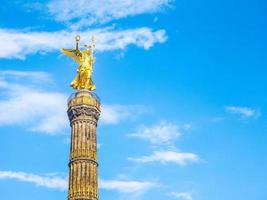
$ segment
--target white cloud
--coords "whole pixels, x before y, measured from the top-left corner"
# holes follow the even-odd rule
[[[67,125],[66,108],[67,96],[63,94],[55,92],[48,92],[37,89],[32,87],[32,85],[28,83],[20,84],[22,80],[25,81],[28,79],[32,82],[32,81],[36,81],[48,83],[51,79],[50,75],[44,72],[8,71],[0,71],[0,76],[5,84],[0,84],[0,86],[2,89],[0,93],[4,98],[0,99],[0,125],[13,125],[17,124],[24,125],[26,124],[30,130],[38,132],[42,132],[50,134],[60,133]],[[6,81],[10,78],[13,79],[10,81]]]
[[[163,9],[170,6],[170,3],[174,0],[149,0],[145,1],[127,0],[93,0],[89,1],[85,0],[76,1],[66,0],[51,0],[47,5],[48,11],[55,19],[57,21],[67,23],[68,25],[72,25],[72,28],[77,28],[82,27],[88,25],[96,24],[100,24],[108,22],[119,19],[146,13],[154,13]]]
[[[190,128],[190,125],[186,125],[182,127],[179,126],[175,124],[163,121],[159,123],[149,127],[140,127],[136,132],[129,135],[129,136],[134,137],[145,140],[147,140],[153,144],[160,145],[168,145],[172,144],[175,140],[181,136],[181,134],[180,130],[182,129],[186,129]]]
[[[46,91],[43,89],[38,88],[38,86],[43,87],[43,85],[48,85],[53,82],[53,80],[50,74],[43,72],[21,71],[0,71],[0,126],[7,125],[23,125],[32,131],[37,132],[51,134],[55,134],[62,133],[67,128],[69,123],[66,111],[67,111],[67,99],[68,95],[63,93]],[[101,121],[104,124],[116,124],[125,120],[133,119],[140,116],[142,114],[148,109],[143,106],[133,105],[110,105],[102,104]]]
[[[142,163],[159,162],[164,164],[167,163],[172,163],[182,166],[188,165],[187,164],[192,162],[196,163],[200,161],[199,157],[195,154],[191,153],[178,152],[170,151],[154,151],[152,155],[140,157],[138,158],[127,158],[130,160],[135,162]]]
[[[181,130],[187,130],[192,128],[192,124],[185,124],[181,126],[168,122],[164,121],[149,127],[141,127],[134,133],[128,135],[131,137],[135,137],[140,139],[149,141],[153,146],[154,149],[160,149],[154,151],[151,155],[133,158],[133,157],[128,158],[128,160],[139,163],[159,162],[164,164],[169,163],[173,163],[182,166],[186,165],[191,162],[195,162],[195,163],[200,161],[199,157],[196,154],[184,152],[177,152],[176,148],[174,144],[175,140],[182,135]]]
[[[10,76],[18,78],[23,78],[32,79],[44,82],[52,82],[52,78],[51,75],[45,72],[41,72],[25,71],[7,70],[2,70],[4,71],[0,71],[0,78],[6,77]]]
[[[99,184],[99,188],[109,190],[114,190],[120,193],[135,194],[141,194],[145,192],[150,189],[154,188],[157,184],[153,182],[145,181],[131,181],[113,180],[100,180]]]
[[[176,192],[172,192],[168,194],[170,196],[176,198],[180,200],[193,200],[193,196],[192,193],[188,192],[178,192],[180,193]]]
[[[23,182],[27,182],[35,184],[36,186],[40,186],[52,189],[56,189],[62,191],[64,191],[68,189],[68,178],[66,177],[59,176],[55,174],[47,175],[39,175],[28,173],[23,172],[5,171],[0,171],[0,179],[14,179]],[[121,180],[99,180],[99,187],[100,189],[116,191],[122,194],[131,194],[138,195],[142,194],[148,190],[153,188],[157,186],[158,185],[154,182],[146,181],[135,181],[129,180],[125,181]]]
[[[67,189],[68,183],[66,178],[64,178],[57,176],[43,176],[27,173],[22,172],[4,171],[0,171],[0,179],[15,179],[19,181],[26,182],[34,183],[35,185],[53,189],[57,189],[63,191]]]
[[[28,55],[38,53],[57,51],[59,52],[60,48],[74,48],[74,36],[79,32],[72,31],[43,32],[38,32],[24,31],[5,29],[0,29],[0,58],[11,58],[24,59]],[[153,31],[152,29],[145,27],[136,29],[120,30],[114,30],[114,28],[108,27],[110,28],[105,28],[89,30],[85,31],[79,33],[82,38],[82,42],[87,42],[88,44],[91,40],[91,36],[93,33],[96,37],[96,43],[97,51],[110,51],[118,49],[124,49],[130,45],[135,45],[142,48],[147,49],[151,48],[154,44],[159,43],[165,42],[167,38],[166,34],[164,30]]]
[[[254,109],[247,107],[233,106],[229,106],[225,108],[227,112],[231,113],[232,114],[236,114],[240,116],[245,119],[252,118],[252,117],[256,118],[259,117],[260,113],[255,109]]]
[[[105,123],[106,124],[117,124],[123,120],[134,119],[138,117],[146,112],[147,112],[147,108],[143,106],[133,105],[103,105],[101,108],[102,111],[101,114],[100,118],[101,122]]]
[[[16,91],[16,92],[20,93],[16,96],[10,97],[9,99],[0,101],[0,125],[25,124],[30,124],[30,130],[38,132],[44,132],[50,134],[57,133],[61,131],[63,127],[66,127],[66,110],[62,105],[66,105],[66,97],[59,93],[42,92],[28,89],[27,93]]]

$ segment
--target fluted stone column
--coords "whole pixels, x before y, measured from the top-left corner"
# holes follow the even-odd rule
[[[97,157],[97,151],[96,130],[97,124],[100,114],[100,100],[92,93],[86,90],[80,90],[70,97],[68,104],[68,116],[70,121],[71,129],[71,145],[70,152],[69,175],[69,181],[68,200],[98,200],[98,175],[97,170],[98,166]]]

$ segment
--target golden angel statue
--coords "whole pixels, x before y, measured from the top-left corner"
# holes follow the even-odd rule
[[[94,53],[95,47],[94,42],[94,38],[92,38],[92,44],[89,46],[85,45],[85,48],[83,52],[80,50],[79,46],[80,36],[78,35],[75,37],[76,41],[76,49],[65,49],[63,48],[61,49],[62,53],[70,57],[76,61],[79,65],[78,69],[77,70],[77,74],[75,78],[71,83],[71,87],[72,87],[77,90],[85,89],[88,90],[92,91],[96,89],[96,87],[92,81],[93,65],[95,61]]]

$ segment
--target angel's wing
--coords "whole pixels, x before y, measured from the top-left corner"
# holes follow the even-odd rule
[[[72,49],[66,49],[63,48],[62,47],[61,52],[67,56],[71,57],[73,59],[78,63],[82,62],[81,61],[82,54],[80,50]]]

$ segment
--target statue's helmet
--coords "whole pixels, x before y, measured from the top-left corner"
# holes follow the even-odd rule
[[[91,54],[90,47],[91,46],[85,45],[84,53],[87,54],[91,55],[89,54]]]

